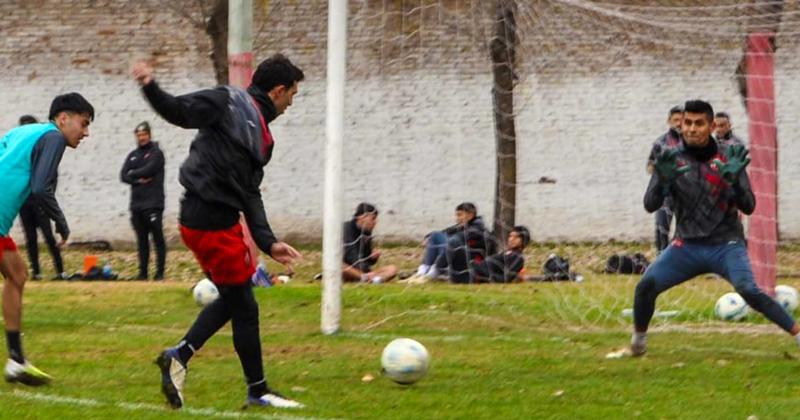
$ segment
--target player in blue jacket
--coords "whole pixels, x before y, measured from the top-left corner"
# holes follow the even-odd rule
[[[4,374],[6,381],[35,386],[49,383],[52,378],[32,365],[24,356],[20,338],[23,287],[27,279],[26,265],[9,233],[10,229],[22,206],[30,197],[33,205],[40,206],[49,218],[60,222],[57,230],[61,237],[60,247],[69,238],[69,228],[55,197],[55,189],[58,167],[66,147],[76,148],[84,137],[88,136],[88,127],[94,117],[94,110],[91,104],[77,92],[58,96],[52,101],[47,122],[20,126],[9,131],[0,141],[0,177],[3,181],[3,192],[0,196],[0,267],[4,280],[2,307],[9,358],[5,366]]]

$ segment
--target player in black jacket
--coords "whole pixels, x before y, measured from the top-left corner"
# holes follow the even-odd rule
[[[167,249],[163,233],[162,223],[165,197],[164,192],[164,169],[165,161],[164,156],[157,143],[152,141],[150,124],[146,121],[141,123],[133,130],[137,139],[138,147],[127,156],[120,174],[121,181],[131,185],[131,194],[130,205],[132,225],[136,233],[139,262],[139,270],[138,279],[148,279],[149,247],[149,235],[153,236],[157,255],[155,280],[163,280]]]
[[[175,97],[162,90],[154,80],[151,67],[145,62],[135,63],[132,76],[141,86],[146,99],[158,114],[171,123],[184,128],[197,128],[198,132],[190,147],[189,156],[180,168],[179,180],[186,190],[181,202],[180,228],[183,241],[192,251],[206,274],[218,286],[220,298],[205,307],[187,333],[177,345],[162,352],[156,361],[162,372],[162,391],[173,408],[181,408],[184,402],[182,391],[189,360],[216,331],[228,322],[232,322],[234,346],[242,364],[248,389],[246,404],[295,409],[303,405],[271,390],[267,385],[263,370],[259,326],[258,305],[253,294],[250,279],[256,268],[257,256],[252,255],[239,220],[239,213],[243,213],[248,227],[258,248],[282,264],[290,264],[301,256],[293,247],[277,240],[268,223],[260,192],[264,166],[270,161],[275,142],[267,125],[287,109],[305,75],[285,57],[278,54],[260,63],[247,90],[229,86],[222,86]]]

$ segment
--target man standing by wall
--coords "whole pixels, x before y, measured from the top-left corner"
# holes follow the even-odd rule
[[[151,129],[148,122],[144,121],[133,130],[139,146],[127,156],[120,175],[123,182],[131,185],[131,195],[130,208],[132,225],[136,233],[139,262],[139,270],[138,279],[143,280],[148,278],[148,269],[150,248],[148,236],[152,235],[157,254],[155,280],[163,280],[166,255],[166,246],[163,233],[162,221],[164,206],[164,156],[157,143],[151,140]]]

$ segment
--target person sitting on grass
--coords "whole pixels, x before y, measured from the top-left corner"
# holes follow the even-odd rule
[[[469,263],[480,263],[493,252],[495,245],[492,237],[485,227],[482,217],[477,215],[477,208],[473,203],[465,202],[457,206],[455,212],[456,224],[443,230],[433,232],[427,235],[424,243],[426,247],[422,263],[419,267],[416,274],[411,282],[423,282],[444,275],[455,283],[469,283],[473,281]]]
[[[471,262],[470,267],[473,271],[476,282],[508,283],[517,281],[521,281],[520,272],[523,270],[525,262],[523,253],[524,249],[530,241],[530,231],[524,226],[516,226],[509,232],[506,244],[506,250],[489,256],[486,260],[479,262]]]
[[[378,210],[374,205],[362,202],[356,208],[353,218],[349,221],[345,222],[343,230],[344,250],[344,257],[343,280],[347,282],[381,283],[391,281],[397,274],[397,266],[389,265],[375,269],[374,267],[380,257],[381,251],[373,249],[372,240],[372,232],[377,224]]]

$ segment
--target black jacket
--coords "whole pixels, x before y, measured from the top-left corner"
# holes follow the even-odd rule
[[[127,155],[120,174],[121,181],[131,185],[131,194],[130,211],[163,210],[165,198],[164,189],[164,168],[165,162],[163,154],[157,143],[151,141],[146,145],[138,147]]]
[[[676,238],[689,241],[710,244],[719,244],[734,240],[744,240],[743,229],[738,212],[748,215],[754,211],[756,203],[746,170],[742,170],[736,183],[732,186],[722,179],[713,161],[716,159],[725,162],[726,145],[717,144],[712,138],[704,148],[688,148],[685,143],[681,144],[678,159],[678,166],[689,166],[689,171],[679,177],[669,185],[663,185],[657,174],[653,173],[644,198],[645,209],[649,212],[653,212],[661,206],[665,196],[670,194],[673,198],[673,208],[676,218]]]
[[[268,222],[261,196],[260,187],[264,173],[263,168],[269,161],[273,151],[274,142],[267,124],[278,116],[274,104],[264,95],[229,86],[222,86],[175,97],[163,91],[154,80],[142,88],[144,95],[156,112],[169,122],[181,127],[199,129],[190,147],[189,155],[180,168],[179,181],[187,189],[181,204],[180,223],[188,228],[202,230],[226,230],[238,223],[240,210],[244,214],[256,245],[265,253],[271,253],[271,245],[277,241]]]
[[[344,223],[343,231],[344,249],[343,259],[346,264],[355,268],[365,273],[371,271],[371,267],[377,262],[377,259],[371,258],[373,252],[371,232],[359,228],[355,219]]]
[[[478,263],[474,262],[470,264],[475,276],[478,281],[484,281],[506,283],[516,281],[520,272],[524,266],[524,257],[522,253],[516,250],[510,250],[489,256],[486,260]]]
[[[467,223],[466,227],[459,224],[444,229],[443,232],[448,236],[450,245],[462,246],[466,245],[469,250],[469,261],[480,262],[484,260],[487,256],[493,254],[496,248],[496,244],[491,234],[486,228],[481,216],[478,216]]]

